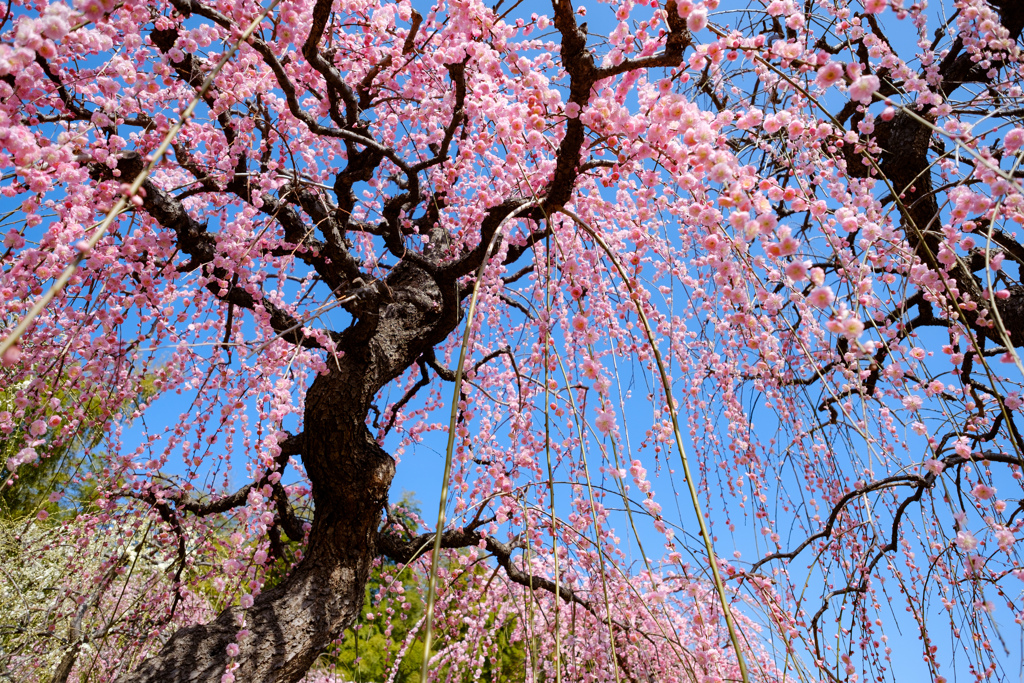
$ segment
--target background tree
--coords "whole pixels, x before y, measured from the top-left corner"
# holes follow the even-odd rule
[[[76,395],[46,389],[27,381],[6,387],[0,394],[0,459],[6,484],[0,491],[0,514],[15,523],[27,516],[40,514],[42,521],[53,513],[60,517],[74,516],[96,499],[95,486],[106,456],[94,452],[101,444],[105,429],[112,420],[125,420],[154,393],[144,382],[138,395],[119,411],[112,413],[108,407]],[[30,387],[35,399],[32,403],[25,396]],[[37,402],[40,395],[50,396],[44,403]]]
[[[0,491],[0,556],[3,566],[0,588],[0,678],[13,681],[43,680],[64,683],[74,670],[87,678],[96,668],[97,647],[125,633],[142,634],[153,627],[152,616],[164,628],[167,616],[151,613],[153,595],[142,601],[137,598],[151,590],[166,569],[149,538],[150,525],[140,535],[135,511],[128,509],[106,511],[108,501],[97,492],[97,483],[109,484],[102,445],[104,428],[114,419],[124,419],[151,394],[143,382],[140,394],[118,413],[79,396],[50,391],[47,402],[26,401],[25,391],[33,382],[25,381],[0,391],[0,462],[4,463],[5,486]],[[112,601],[111,583],[119,576],[126,576],[121,593]],[[124,546],[105,541],[107,534],[128,541]]]
[[[55,391],[91,397],[106,411],[96,417],[77,407],[67,420],[103,425],[110,447],[101,471],[99,524],[125,545],[127,529],[154,528],[160,562],[171,562],[148,603],[150,625],[104,641],[86,675],[129,681],[297,681],[360,614],[373,568],[382,556],[425,581],[424,666],[441,678],[481,678],[505,632],[524,647],[527,679],[668,680],[885,678],[893,665],[891,640],[910,627],[930,676],[1007,677],[1011,653],[996,624],[1018,618],[1020,433],[1024,288],[1020,281],[1021,36],[1024,10],[1011,1],[960,0],[936,9],[897,0],[797,4],[787,0],[718,7],[718,1],[616,2],[581,24],[587,8],[553,0],[549,17],[462,0],[417,10],[407,1],[285,0],[263,7],[251,2],[86,0],[75,6],[17,1],[4,6],[0,50],[0,190],[17,209],[2,251],[3,320],[27,320],[3,341],[4,383],[22,390],[25,415],[3,419],[24,431]],[[396,463],[434,430],[449,436],[438,536],[384,514]],[[181,416],[127,435],[109,419],[149,381],[160,396],[181,395]],[[272,575],[290,540],[303,541],[285,578]],[[214,619],[192,598],[208,585],[215,589]],[[33,456],[22,452],[6,466],[12,476]],[[161,404],[149,400],[136,413],[155,417]],[[210,531],[231,523],[227,542]]]

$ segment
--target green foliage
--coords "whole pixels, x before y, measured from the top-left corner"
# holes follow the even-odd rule
[[[385,598],[375,602],[374,598],[385,588],[390,588],[391,579],[384,574],[394,575],[394,564],[386,563],[373,568],[365,589],[363,605],[359,619],[353,627],[345,631],[339,644],[321,658],[319,668],[346,681],[361,682],[386,681],[404,648],[410,632],[419,622],[424,612],[425,592],[407,570],[396,579],[402,582],[401,599],[396,599],[396,591],[384,590]],[[419,683],[423,649],[422,640],[418,636],[401,657],[395,683]],[[417,533],[419,526],[417,520],[420,516],[419,503],[410,492],[403,492],[401,499],[391,510],[391,518],[399,523],[410,533]],[[409,604],[409,609],[402,609],[402,602]],[[390,634],[385,633],[390,625]]]
[[[497,630],[497,667],[492,658],[486,658],[483,670],[482,680],[489,681],[496,683],[525,681],[527,668],[527,654],[526,643],[521,640],[513,641],[511,636],[515,628],[515,623],[506,623]]]
[[[423,652],[422,636],[419,632],[408,643],[411,631],[421,627],[426,598],[426,586],[408,571],[402,571],[395,580],[395,566],[389,562],[373,569],[365,590],[364,602],[360,617],[353,628],[346,630],[339,644],[321,659],[318,668],[342,681],[374,683],[387,680],[398,662],[395,683],[419,683]],[[524,681],[526,673],[526,644],[513,638],[515,623],[496,625],[497,652],[486,658],[480,681],[491,683]],[[417,533],[420,515],[419,504],[409,492],[404,492],[400,502],[391,512],[391,518],[399,523],[410,533]],[[463,635],[459,633],[440,633],[433,652],[443,649],[446,643]],[[489,570],[478,565],[469,570],[471,575],[476,576]],[[394,588],[389,582],[401,581],[401,592],[381,588]],[[469,576],[464,576],[458,583],[466,584]]]
[[[274,548],[276,552],[273,564],[268,568],[263,579],[263,591],[268,590],[277,586],[286,578],[291,568],[297,563],[299,558],[298,553],[301,547],[300,541],[290,539],[282,530],[280,534],[280,543]]]
[[[55,618],[52,609],[63,586],[61,581],[66,577],[67,559],[74,551],[64,544],[60,529],[54,525],[26,524],[0,517],[0,565],[3,569],[0,580],[0,681],[43,681],[49,677],[43,673],[56,667],[62,656],[62,637],[67,635],[70,620]],[[42,638],[49,640],[40,644]]]
[[[359,682],[383,681],[387,679],[403,649],[410,631],[417,626],[423,614],[424,593],[414,580],[402,579],[406,599],[411,609],[401,610],[401,604],[392,595],[374,604],[370,598],[382,588],[381,572],[376,568],[367,585],[362,612],[355,627],[346,631],[340,644],[326,659],[328,663],[327,669],[340,675],[343,680]],[[409,647],[399,663],[396,683],[419,683],[423,649],[421,637],[417,637]],[[393,609],[395,616],[385,616]],[[384,632],[390,625],[390,636]]]
[[[96,500],[95,484],[102,459],[96,449],[102,441],[104,421],[124,416],[155,393],[151,380],[146,379],[137,397],[123,406],[121,410],[110,413],[98,398],[83,400],[82,396],[73,391],[43,389],[35,396],[48,395],[48,400],[37,405],[25,405],[25,385],[16,385],[0,389],[0,413],[7,411],[15,417],[15,428],[7,433],[0,432],[0,517],[16,520],[44,511],[55,520],[72,518],[81,508]],[[34,446],[39,457],[33,462],[25,463],[10,472],[7,462],[33,441],[42,441]],[[60,423],[38,439],[29,434],[28,425],[37,419],[47,422],[54,417],[60,418]],[[69,433],[69,415],[80,406],[85,417],[76,432]],[[53,493],[61,494],[54,500],[50,500]],[[60,439],[53,438],[59,431]]]
[[[144,540],[133,549],[109,550],[109,539],[135,534],[119,528],[116,514],[104,523],[104,534],[95,534],[93,516],[82,512],[99,512],[97,483],[103,477],[101,453],[97,451],[108,422],[123,417],[153,393],[152,382],[145,382],[138,396],[112,413],[96,398],[86,400],[80,393],[26,383],[0,387],[0,461],[0,638],[0,680],[49,683],[57,680],[96,680],[87,673],[68,679],[69,672],[84,661],[91,670],[107,636],[90,643],[90,636],[113,626],[119,633],[137,626],[144,631],[152,626],[141,620],[124,617],[134,601],[108,601],[107,589],[117,580],[120,596],[137,591],[143,594],[164,571],[150,556],[142,557]],[[27,446],[37,453],[35,461],[9,464]],[[38,420],[48,425],[44,434],[32,435],[30,425]],[[110,618],[117,612],[125,621]]]
[[[74,476],[88,466],[88,460],[83,454],[88,448],[80,448],[82,440],[64,439],[62,443],[55,444],[47,437],[42,444],[34,446],[40,457],[33,462],[22,464],[11,471],[7,463],[30,443],[31,438],[27,431],[27,424],[32,420],[39,419],[46,420],[57,412],[45,405],[34,411],[30,408],[17,411],[16,398],[23,388],[15,385],[0,392],[0,411],[9,411],[17,416],[19,412],[26,415],[11,432],[0,437],[0,464],[3,468],[4,483],[0,490],[0,514],[9,519],[18,519],[35,514],[42,508],[50,515],[60,514],[62,507],[59,502],[49,500],[50,493],[56,491],[65,495],[77,493],[73,488]],[[95,437],[87,434],[84,440],[94,441]],[[59,405],[64,405],[63,397],[58,397]]]

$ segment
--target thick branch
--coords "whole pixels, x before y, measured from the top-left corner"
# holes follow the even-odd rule
[[[445,531],[441,537],[441,547],[445,549],[454,549],[478,546],[482,541],[504,571],[510,580],[527,588],[544,590],[560,598],[568,603],[576,603],[596,616],[593,606],[574,591],[564,585],[556,586],[555,582],[545,577],[534,575],[519,568],[512,560],[513,545],[500,542],[492,537],[481,534],[472,524],[470,527]],[[407,539],[399,539],[393,534],[383,534],[378,537],[378,548],[380,553],[398,563],[407,564],[419,557],[430,553],[434,542],[434,534],[428,533]]]

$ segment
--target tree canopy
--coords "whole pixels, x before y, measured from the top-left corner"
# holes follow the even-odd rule
[[[1,657],[12,676],[45,680],[310,682],[362,670],[405,681],[412,660],[430,680],[743,681],[897,679],[1009,680],[1020,660],[1020,557],[1024,317],[1024,172],[1024,6],[1012,0],[827,0],[618,0],[598,4],[383,0],[11,0],[0,6],[0,190],[5,213],[0,263],[3,501],[42,496],[48,482],[89,489],[91,505],[54,521],[39,507],[17,511],[17,541],[38,548],[4,579],[51,617],[3,627],[50,633]],[[419,516],[389,502],[396,469],[423,467],[436,464],[440,511]],[[85,448],[90,468],[46,480],[50,459]],[[371,629],[380,661],[356,661],[352,627]],[[33,560],[48,578],[33,585]]]

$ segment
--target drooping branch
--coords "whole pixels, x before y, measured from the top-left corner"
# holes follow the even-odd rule
[[[373,85],[375,80],[381,72],[391,67],[393,62],[392,55],[387,55],[385,59],[370,68],[357,87],[356,91],[359,97],[359,107],[361,111],[369,110],[373,104]],[[403,45],[402,54],[408,55],[414,51],[416,37],[423,20],[422,15],[413,8],[411,15],[411,25]]]
[[[774,561],[795,558],[805,549],[816,541],[831,538],[836,523],[848,504],[852,501],[873,492],[901,486],[911,486],[921,489],[930,487],[934,481],[934,475],[929,474],[924,476],[912,475],[900,475],[886,478],[869,483],[862,487],[848,492],[834,505],[827,521],[822,530],[810,536],[791,551],[772,553],[753,563],[747,573],[752,574],[758,571],[763,565]]]
[[[665,18],[669,28],[665,41],[665,47],[662,53],[645,57],[623,60],[620,64],[604,67],[599,70],[598,80],[641,69],[658,68],[672,68],[678,66],[683,60],[685,51],[692,43],[692,37],[686,25],[686,20],[679,15],[677,4],[675,0],[668,0],[665,5]]]
[[[393,150],[364,134],[356,114],[357,105],[346,111],[346,126],[337,128],[323,125],[299,103],[296,87],[287,74],[280,60],[276,57],[274,48],[257,36],[252,36],[249,43],[272,71],[279,87],[285,95],[289,112],[305,124],[313,134],[342,140],[347,143],[360,145],[390,160],[408,177],[411,171],[405,161]],[[334,88],[340,93],[347,93],[345,101],[355,105],[355,101],[346,99],[352,96],[351,90],[335,67],[324,60],[317,45],[325,27],[331,3],[320,0],[314,10],[314,30],[319,26],[319,33],[314,37],[312,31],[303,48],[303,54],[311,62],[326,79],[330,88]],[[195,0],[189,0],[190,11],[212,21],[225,30],[232,31],[235,27],[233,22],[222,13]],[[349,152],[355,152],[355,147],[349,147]]]
[[[350,128],[355,125],[359,114],[358,103],[352,90],[335,66],[324,58],[319,49],[319,45],[332,12],[333,0],[317,0],[312,13],[312,23],[307,37],[302,46],[302,54],[313,68],[323,76],[327,85],[329,99],[334,99],[340,97],[345,105],[344,127]],[[342,122],[336,119],[336,123],[342,126]]]
[[[487,548],[495,558],[498,563],[504,570],[509,579],[518,584],[531,589],[539,588],[546,591],[568,603],[578,604],[592,614],[599,616],[590,602],[580,597],[576,591],[563,585],[556,585],[555,581],[544,577],[537,576],[521,569],[513,562],[512,554],[513,548],[509,545],[496,540],[492,537],[487,537],[486,542]]]
[[[576,21],[574,9],[570,0],[557,0],[553,2],[554,16],[554,25],[561,35],[561,56],[563,66],[570,77],[569,96],[568,103],[583,109],[588,105],[593,85],[599,77],[593,54],[586,48],[586,31],[581,31]],[[585,140],[585,128],[581,118],[577,116],[568,119],[565,134],[558,148],[555,169],[547,191],[547,201],[552,206],[561,206],[568,203],[579,172],[581,160],[580,156]]]
[[[421,372],[421,378],[404,394],[402,398],[391,407],[391,413],[387,424],[384,429],[383,434],[386,435],[391,431],[400,412],[404,407],[416,394],[421,389],[430,384],[430,377],[427,371],[427,363],[422,357],[418,362]]]
[[[319,243],[311,237],[313,230],[306,227],[296,211],[283,202],[265,194],[261,196],[259,202],[253,202],[252,187],[245,177],[246,154],[241,154],[232,178],[225,188],[284,226],[286,240],[308,248],[298,252],[298,257],[314,266],[332,290],[338,290],[361,275],[359,264],[345,246],[343,237],[345,226],[336,224],[337,218],[350,216],[352,205],[344,212],[320,210],[322,201],[309,201],[309,192],[300,191],[284,194],[285,198],[292,197],[313,218],[315,226],[325,235],[326,243]],[[371,140],[369,146],[361,152],[356,150],[353,140],[346,138],[350,159],[349,167],[357,166],[361,170],[353,174],[356,180],[364,180],[388,153]],[[294,87],[288,80],[287,87],[280,81],[288,79],[269,46],[257,39],[254,46],[277,77],[285,92],[294,91]],[[181,79],[196,88],[202,81],[202,72],[196,69],[191,55],[174,64],[175,71]],[[165,54],[171,50],[179,34],[176,29],[153,30],[150,38]],[[216,11],[197,2],[190,2],[187,10],[210,19],[224,28],[231,27],[231,21]],[[235,140],[236,134],[226,112],[219,112],[217,118],[229,146]],[[207,105],[213,110],[215,104],[215,93],[212,89],[206,96]],[[198,179],[205,176],[200,169],[189,168]],[[176,149],[180,157],[185,150],[179,145]],[[392,153],[392,160],[401,165],[400,159]],[[349,132],[359,133],[363,132],[349,126]]]
[[[61,101],[66,109],[73,115],[80,120],[91,120],[91,113],[73,99],[67,88],[60,78],[54,73],[49,64],[42,56],[37,55],[36,60],[49,80],[53,83],[56,88]]]
[[[438,277],[447,281],[453,281],[476,270],[483,260],[488,249],[491,239],[501,224],[510,216],[531,202],[524,198],[511,198],[506,200],[497,206],[490,208],[480,226],[480,240],[477,246],[461,256],[438,267],[437,272]],[[525,218],[535,209],[519,214]]]
[[[450,146],[454,138],[455,133],[464,122],[466,118],[465,103],[467,92],[465,72],[466,63],[447,64],[446,68],[455,87],[451,118],[445,128],[443,138],[434,156],[411,167],[411,171],[415,173],[440,164],[448,159]]]
[[[772,553],[753,563],[746,573],[753,574],[766,564],[780,560],[794,559],[804,550],[816,541],[831,538],[837,521],[849,503],[870,493],[900,487],[909,486],[914,489],[912,494],[900,502],[894,515],[889,540],[863,569],[862,573],[861,590],[882,556],[897,549],[900,525],[910,505],[920,501],[925,491],[933,487],[939,476],[932,472],[921,475],[896,475],[871,482],[842,496],[833,507],[822,530],[810,536],[791,551]],[[951,468],[974,462],[996,462],[1015,467],[1024,467],[1024,461],[1021,457],[986,451],[971,457],[966,457],[959,454],[950,454],[940,459],[943,468]]]

